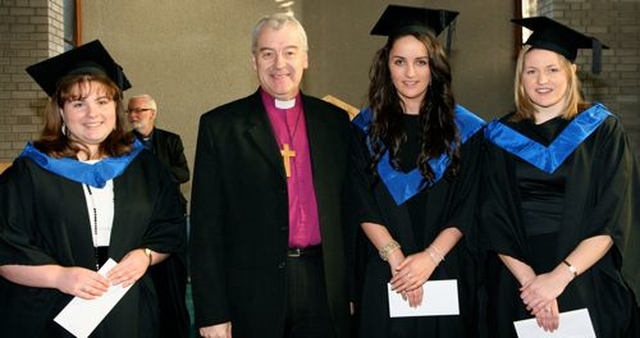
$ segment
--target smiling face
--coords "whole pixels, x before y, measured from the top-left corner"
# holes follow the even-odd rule
[[[389,53],[389,63],[388,65],[392,80],[398,94],[403,103],[407,113],[414,114],[418,114],[421,103],[425,96],[431,79],[431,73],[429,65],[429,56],[425,44],[412,35],[402,37],[395,41]]]
[[[293,24],[287,23],[279,29],[275,29],[269,26],[264,26],[258,36],[255,51],[252,57],[253,66],[256,71],[262,88],[268,93],[277,99],[286,100],[293,99],[298,93],[304,70],[308,67],[308,55],[304,48],[302,37],[300,33]]]
[[[101,83],[96,81],[87,82],[76,84],[71,91],[69,99],[65,101],[60,111],[62,118],[67,129],[67,134],[70,139],[83,145],[89,148],[92,156],[98,154],[99,146],[115,128],[116,120],[116,104],[112,97],[109,96],[107,87]]]
[[[559,55],[555,52],[542,49],[531,49],[524,57],[524,61],[522,69],[521,78],[522,83],[525,92],[534,106],[538,113],[547,115],[547,119],[560,115],[566,106],[566,101],[568,90],[570,72],[572,70],[562,64]],[[575,65],[570,65],[573,67],[575,72]]]

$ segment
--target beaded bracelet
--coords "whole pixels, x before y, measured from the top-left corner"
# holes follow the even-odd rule
[[[433,249],[438,256],[439,256],[440,260],[441,261],[445,261],[445,257],[444,256],[438,248],[437,246],[433,245],[429,246]]]
[[[432,245],[425,250],[428,254],[435,265],[438,266],[440,262],[445,261],[444,257],[436,246]]]
[[[439,265],[439,262],[435,256],[435,254],[430,250],[428,249],[426,250],[429,256],[433,263],[437,266]]]
[[[379,252],[380,257],[383,261],[387,261],[390,254],[401,247],[399,243],[394,240],[392,240],[382,248]]]

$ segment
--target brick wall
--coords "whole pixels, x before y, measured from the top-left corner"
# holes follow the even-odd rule
[[[46,95],[25,72],[26,67],[39,61],[60,53],[63,49],[63,23],[62,0],[1,0],[0,5],[0,161],[10,161],[17,156],[24,147],[26,141],[34,139],[38,136],[42,126],[42,108],[46,102]]]
[[[633,144],[636,154],[640,154],[640,22],[636,19],[640,17],[640,0],[538,0],[539,15],[549,16],[578,30],[594,36],[611,48],[603,51],[602,72],[598,75],[591,74],[591,51],[580,51],[576,61],[580,69],[579,75],[582,81],[585,98],[589,101],[597,101],[603,103],[616,115],[620,118]]]

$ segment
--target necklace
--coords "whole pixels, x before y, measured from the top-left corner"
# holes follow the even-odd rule
[[[285,173],[287,178],[291,177],[291,159],[295,158],[296,154],[295,150],[290,148],[290,144],[292,145],[294,141],[295,135],[298,129],[299,122],[302,112],[299,108],[294,127],[293,133],[291,133],[289,126],[287,122],[286,116],[285,114],[285,125],[289,139],[289,143],[285,142],[282,142],[282,147],[280,152],[283,159],[283,163],[285,168]],[[286,109],[284,113],[286,114]]]
[[[92,231],[93,229],[94,259],[96,267],[96,271],[100,269],[99,259],[97,239],[98,237],[98,227],[97,208],[93,194],[91,189],[89,185],[85,185],[89,195],[92,209],[93,211],[93,226]]]
[[[84,185],[85,190],[85,197],[87,201],[87,208],[89,216],[93,242],[96,267],[99,268],[105,261],[108,256],[108,250],[110,242],[111,232],[115,215],[115,197],[113,184],[113,180],[108,180],[103,189],[97,189],[93,188],[88,185]]]

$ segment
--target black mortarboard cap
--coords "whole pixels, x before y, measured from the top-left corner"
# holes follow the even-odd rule
[[[54,96],[59,80],[65,76],[71,74],[97,74],[101,73],[105,74],[115,82],[123,92],[132,86],[125,75],[121,66],[116,63],[98,39],[93,41],[33,65],[26,68],[27,73],[32,77],[49,96]]]
[[[430,29],[436,36],[449,26],[459,13],[453,11],[438,9],[433,9],[395,5],[388,5],[384,12],[370,32],[371,35],[392,36],[399,33],[416,32],[424,32]]]
[[[371,35],[376,35],[392,37],[399,34],[414,33],[423,33],[430,30],[436,37],[450,25],[459,13],[454,11],[439,9],[432,9],[426,8],[395,5],[388,5],[379,19],[370,32]],[[447,50],[450,50],[451,36],[449,31],[447,43]]]
[[[578,49],[593,49],[592,73],[597,74],[601,71],[601,50],[609,48],[594,37],[586,35],[564,25],[547,17],[541,16],[517,19],[511,19],[514,23],[525,27],[533,31],[531,35],[524,44],[537,48],[549,50],[556,52],[562,55],[572,62],[575,62]]]

